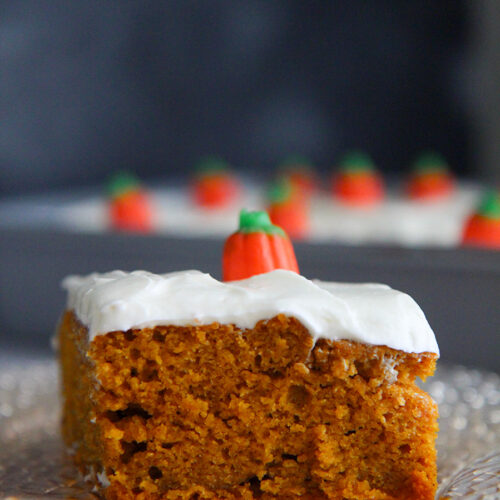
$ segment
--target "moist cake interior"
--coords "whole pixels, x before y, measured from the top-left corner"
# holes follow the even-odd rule
[[[64,401],[63,433],[66,443],[74,449],[75,459],[85,473],[97,474],[107,485],[104,494],[107,499],[291,499],[433,499],[436,486],[436,456],[437,408],[432,399],[415,385],[415,376],[425,378],[434,372],[436,353],[412,353],[353,341],[318,339],[315,344],[308,330],[296,318],[279,315],[244,331],[228,323],[199,326],[165,326],[109,332],[89,340],[88,330],[69,309],[63,317],[59,331]]]

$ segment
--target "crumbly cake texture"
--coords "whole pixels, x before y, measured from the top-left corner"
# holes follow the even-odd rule
[[[89,340],[88,330],[69,309],[62,318],[59,334],[64,403],[63,436],[81,470],[101,478],[105,499],[164,499],[378,499],[433,500],[436,488],[436,457],[437,409],[433,400],[414,383],[416,375],[424,379],[434,372],[436,353],[413,353],[346,340],[314,340],[306,328],[295,318],[282,315],[258,322],[254,328],[242,330],[230,324],[167,326],[109,332]]]

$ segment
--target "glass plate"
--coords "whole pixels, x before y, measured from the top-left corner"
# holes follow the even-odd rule
[[[68,498],[83,499],[96,498],[89,487],[65,458],[62,444],[59,435],[59,410],[57,370],[55,361],[24,358],[4,358],[0,357],[0,498],[16,497],[24,499],[47,498]],[[422,385],[438,403],[440,415],[440,431],[437,439],[439,488],[436,498],[446,496],[451,499],[484,500],[500,499],[500,376],[496,374],[440,364],[435,376]]]

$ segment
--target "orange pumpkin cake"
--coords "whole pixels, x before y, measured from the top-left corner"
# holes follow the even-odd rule
[[[99,485],[106,499],[334,499],[432,500],[436,489],[436,457],[437,407],[430,397],[415,385],[415,376],[423,378],[433,373],[438,352],[435,337],[420,308],[409,296],[383,285],[311,281],[299,275],[292,245],[282,230],[271,225],[266,214],[242,212],[240,229],[226,241],[223,263],[225,283],[195,270],[158,275],[142,271],[69,276],[63,284],[68,291],[68,305],[59,328],[64,403],[63,436],[78,466]]]
[[[64,400],[63,432],[66,443],[73,448],[76,463],[100,476],[106,498],[183,499],[232,498],[433,499],[436,483],[435,448],[437,409],[431,398],[414,384],[415,376],[425,377],[433,373],[437,349],[432,333],[419,307],[406,295],[383,286],[314,283],[290,271],[278,270],[225,285],[198,271],[159,275],[142,272],[119,272],[66,279],[70,303],[59,328]]]

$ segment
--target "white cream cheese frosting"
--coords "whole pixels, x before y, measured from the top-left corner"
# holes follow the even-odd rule
[[[84,276],[69,276],[63,282],[63,286],[68,292],[68,306],[89,330],[89,342],[97,335],[113,331],[164,325],[186,326],[219,323],[233,324],[242,329],[253,328],[258,321],[283,314],[297,318],[309,331],[315,341],[320,338],[336,340],[345,339],[376,345],[385,345],[392,348],[413,353],[430,352],[439,354],[437,342],[422,310],[410,296],[380,284],[354,284],[313,281],[290,271],[276,270],[244,280],[221,283],[209,275],[198,271],[183,271],[159,275],[143,271],[126,272],[120,271]]]
[[[407,247],[455,247],[461,244],[462,232],[465,220],[475,208],[483,192],[481,186],[463,182],[450,197],[441,200],[415,201],[405,198],[391,190],[384,201],[378,206],[357,208],[344,205],[325,193],[317,193],[312,197],[309,209],[310,227],[306,240],[312,243],[337,242],[354,245],[373,244],[389,244]],[[260,210],[266,205],[265,190],[257,186],[247,186],[237,203],[219,210],[205,210],[193,204],[189,190],[178,188],[156,188],[150,192],[154,209],[152,224],[155,233],[186,237],[225,237],[233,231],[241,207]],[[104,232],[110,229],[107,200],[96,197],[90,199],[66,204],[54,213],[54,219],[68,229],[94,232]]]

